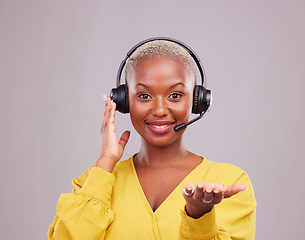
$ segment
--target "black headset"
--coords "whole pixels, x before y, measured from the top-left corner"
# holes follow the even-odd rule
[[[191,123],[201,118],[206,111],[210,108],[212,95],[211,96],[211,91],[205,88],[204,84],[206,80],[205,77],[205,73],[203,67],[199,58],[193,50],[185,44],[175,39],[166,37],[153,37],[155,38],[150,38],[140,42],[130,49],[127,55],[121,63],[118,70],[116,83],[117,87],[112,89],[110,95],[111,99],[116,103],[116,108],[119,112],[124,113],[129,113],[128,89],[127,84],[121,84],[121,76],[125,65],[127,61],[132,54],[138,48],[146,43],[158,40],[163,40],[176,43],[181,46],[191,55],[195,62],[198,68],[201,78],[201,85],[196,85],[194,89],[193,100],[192,113],[201,115],[198,118],[194,119],[187,123],[180,129],[180,128],[175,129],[176,132],[184,128]]]

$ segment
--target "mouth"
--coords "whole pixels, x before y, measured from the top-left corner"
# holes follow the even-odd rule
[[[147,125],[151,131],[155,134],[160,135],[165,134],[170,131],[175,123],[176,122],[164,121],[155,121],[153,122],[146,122]]]

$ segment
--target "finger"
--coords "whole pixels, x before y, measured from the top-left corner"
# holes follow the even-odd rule
[[[107,124],[109,116],[109,113],[111,108],[110,101],[110,97],[105,96],[105,106],[104,117],[103,121],[102,128],[105,128]]]
[[[103,95],[103,99],[106,105],[106,102],[108,98],[108,96],[107,95]]]
[[[209,185],[205,185],[203,190],[204,196],[202,197],[202,201],[207,204],[211,204],[213,202],[214,198],[214,196],[213,187]]]
[[[223,197],[223,185],[221,184],[219,184],[215,186],[213,190],[214,196],[213,203],[216,204],[220,203],[222,201]]]
[[[200,202],[203,197],[203,192],[204,184],[201,182],[200,182],[196,185],[193,196],[195,198],[193,199],[199,200],[200,200]]]
[[[194,192],[194,186],[190,184],[188,184],[183,190],[183,194],[185,198],[191,198]]]
[[[120,140],[119,141],[119,145],[121,145],[123,151],[129,139],[130,135],[130,131],[125,131],[121,136]]]
[[[243,184],[234,184],[236,185],[228,186],[224,186],[223,193],[224,193],[224,197],[227,198],[232,196],[240,192],[240,191],[244,191],[248,189],[248,186],[247,186]]]
[[[110,109],[110,110],[108,122],[110,123],[114,123],[115,118],[116,104],[115,102],[111,101],[110,106],[111,104]]]

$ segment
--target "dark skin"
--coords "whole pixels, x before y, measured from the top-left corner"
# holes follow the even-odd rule
[[[138,178],[147,199],[154,212],[187,175],[202,162],[202,158],[186,150],[183,144],[182,137],[184,131],[176,132],[172,129],[175,125],[186,122],[190,119],[194,84],[194,78],[190,70],[181,61],[169,56],[154,55],[140,60],[134,68],[134,70],[128,79],[130,114],[131,120],[135,129],[141,136],[141,147],[139,153],[133,158]],[[220,203],[223,198],[232,196],[240,191],[246,190],[247,186],[240,184],[226,186],[216,183],[199,183],[195,185],[188,184],[185,188],[183,194],[186,201],[186,210],[188,215],[194,218],[199,218],[211,210],[215,204]],[[116,105],[106,96],[106,104],[102,132],[102,153],[95,166],[100,167],[111,173],[115,165],[121,158],[126,144],[130,135],[130,131],[125,131],[118,142],[114,122]]]
[[[178,163],[166,163],[165,159],[171,159],[166,156],[160,156],[161,161],[157,161],[153,164],[148,164],[144,160],[140,160],[139,154],[135,158],[135,165],[137,173],[138,178],[147,199],[153,211],[155,211],[164,201],[170,194],[190,172],[197,166],[201,163],[202,159],[199,157],[189,152],[185,152],[185,156],[177,156],[176,161]]]

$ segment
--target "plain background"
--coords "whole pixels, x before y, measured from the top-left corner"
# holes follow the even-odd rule
[[[237,165],[248,173],[253,183],[257,201],[257,230],[256,239],[304,239],[304,162],[304,134],[305,110],[304,106],[305,44],[305,2],[300,0],[286,1],[267,0],[263,1],[211,1],[203,0],[181,1],[95,1],[63,0],[59,1],[29,0],[0,0],[0,48],[1,160],[1,209],[0,239],[47,239],[47,230],[55,215],[57,202],[61,193],[70,192],[72,188],[71,179],[77,177],[96,161],[100,152],[100,127],[104,106],[102,94],[108,94],[115,85],[116,72],[121,61],[132,46],[140,41],[153,36],[167,36],[179,39],[191,46],[201,58],[207,74],[207,87],[213,91],[213,105],[210,111],[203,119],[189,127],[185,134],[185,143],[191,151],[217,162],[227,162]],[[133,132],[127,147],[123,158],[128,157],[139,150],[139,138],[130,123],[128,115],[118,114],[116,119],[118,135],[128,128]]]

